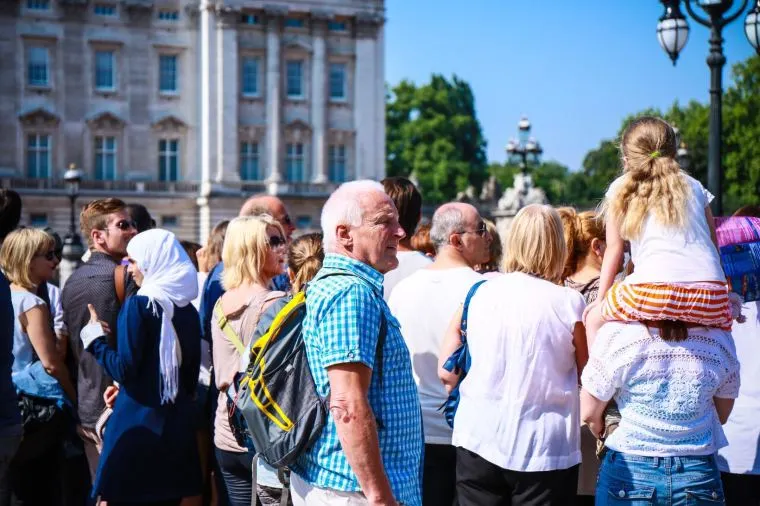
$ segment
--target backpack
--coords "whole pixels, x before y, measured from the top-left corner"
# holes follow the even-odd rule
[[[303,335],[303,322],[306,315],[306,299],[305,290],[298,293],[277,313],[268,329],[261,337],[253,339],[250,348],[250,361],[246,369],[237,382],[238,388],[236,407],[244,420],[258,456],[274,468],[288,467],[316,441],[326,424],[328,411],[327,400],[319,395],[308,363]],[[375,374],[382,375],[383,350],[387,329],[386,319],[382,313],[375,360]]]
[[[443,405],[440,407],[449,426],[453,428],[455,415],[457,410],[460,398],[460,394],[459,389],[470,368],[471,362],[466,336],[467,332],[467,322],[469,305],[472,298],[478,289],[486,280],[482,280],[475,283],[470,289],[464,302],[460,327],[461,344],[444,363],[443,368],[450,372],[460,374],[456,386],[452,389]]]

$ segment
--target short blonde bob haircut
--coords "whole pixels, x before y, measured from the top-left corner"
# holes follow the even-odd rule
[[[564,240],[563,227],[559,214],[555,209],[548,205],[532,204],[519,211],[511,224],[505,246],[505,257],[503,267],[504,272],[521,272],[533,275],[558,284],[562,278],[567,254],[567,248]]]
[[[225,290],[235,289],[245,283],[260,283],[266,281],[261,278],[262,270],[266,262],[269,249],[267,228],[272,227],[277,229],[281,236],[285,236],[284,230],[278,221],[268,214],[239,217],[231,220],[227,228],[222,254],[224,269],[222,276],[222,284]]]
[[[55,248],[55,239],[50,235],[42,230],[33,228],[23,228],[12,231],[4,240],[0,249],[0,266],[10,282],[32,291],[37,287],[30,277],[30,263],[36,255],[44,255]]]

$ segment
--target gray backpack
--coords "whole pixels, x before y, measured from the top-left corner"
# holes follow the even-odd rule
[[[277,301],[262,315],[249,347],[250,361],[245,371],[238,376],[236,407],[244,419],[258,456],[273,467],[280,468],[289,466],[314,443],[321,433],[326,423],[328,410],[327,400],[318,395],[308,363],[302,331],[302,326],[306,311],[305,290],[293,296],[286,304],[283,298]],[[376,361],[376,374],[382,374],[382,356],[387,324],[383,316],[377,344]]]

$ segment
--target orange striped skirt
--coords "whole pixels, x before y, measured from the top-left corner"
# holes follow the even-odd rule
[[[623,282],[614,284],[608,292],[602,305],[602,316],[605,321],[655,321],[672,320],[730,330],[732,323],[732,314],[729,302],[729,293],[726,285],[717,283],[687,283],[677,284],[667,283],[627,284]]]

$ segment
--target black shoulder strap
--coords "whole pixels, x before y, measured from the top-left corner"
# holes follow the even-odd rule
[[[384,309],[381,306],[381,319],[379,332],[376,346],[375,365],[373,372],[377,375],[377,379],[380,390],[380,398],[383,399],[383,381],[382,377],[383,371],[384,347],[387,334],[387,320]],[[378,430],[380,430],[384,428],[381,415],[382,407],[382,401],[378,407],[378,413],[376,417],[376,422]]]

